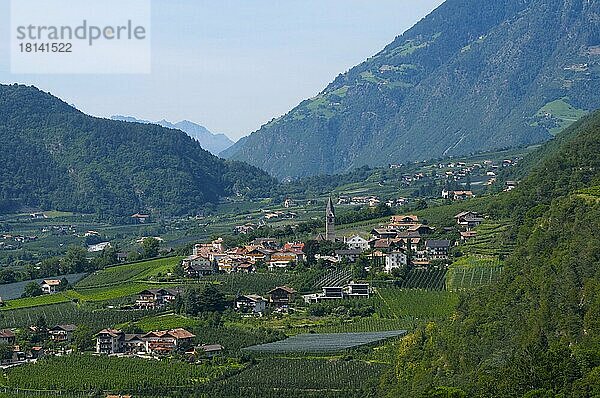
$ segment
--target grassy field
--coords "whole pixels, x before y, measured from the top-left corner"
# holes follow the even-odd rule
[[[137,281],[146,281],[151,280],[160,274],[165,274],[172,271],[176,264],[181,261],[182,257],[171,257],[148,261],[144,261],[130,264],[114,266],[95,272],[79,282],[77,288],[97,287],[114,285],[126,282]]]
[[[588,113],[584,110],[576,108],[567,102],[569,98],[562,98],[557,100],[550,102],[545,105],[537,112],[536,116],[543,117],[548,114],[552,115],[558,122],[558,126],[550,130],[550,134],[556,135]]]
[[[36,297],[16,299],[7,301],[3,307],[1,307],[0,312],[8,311],[18,309],[35,307],[61,303],[76,302],[82,303],[87,302],[98,302],[124,298],[132,296],[145,289],[163,287],[171,287],[175,284],[162,283],[125,282],[117,285],[92,288],[78,288],[64,292],[48,295],[44,295]]]

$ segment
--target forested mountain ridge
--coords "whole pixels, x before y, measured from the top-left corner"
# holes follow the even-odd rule
[[[340,172],[363,165],[381,165],[470,153],[476,151],[542,142],[586,112],[600,107],[600,6],[597,0],[449,0],[373,57],[340,76],[316,97],[305,101],[281,118],[274,120],[224,152],[223,156],[258,165],[280,178]]]
[[[600,111],[575,124],[562,138],[542,149],[532,170],[516,190],[490,198],[487,212],[498,217],[511,216],[518,231],[516,251],[509,258],[499,282],[463,297],[455,314],[446,322],[429,324],[407,338],[400,349],[396,371],[390,378],[391,387],[389,396],[445,396],[440,391],[453,392],[456,396],[491,397],[597,397],[600,393],[600,260]]]
[[[199,143],[182,132],[168,129],[159,126],[115,121],[88,116],[56,98],[35,88],[18,85],[0,85],[0,149],[0,214],[29,208],[50,209],[118,215],[130,215],[138,211],[154,211],[166,214],[182,214],[197,212],[205,203],[218,201],[221,196],[259,194],[261,189],[268,191],[275,181],[263,171],[242,163],[222,160],[202,149]]]

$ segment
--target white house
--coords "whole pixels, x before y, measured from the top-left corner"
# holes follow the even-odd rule
[[[57,292],[60,284],[61,282],[60,280],[52,279],[45,279],[47,280],[43,280],[40,284],[41,289],[44,294],[52,294]]]
[[[393,269],[404,267],[408,264],[408,258],[407,254],[403,251],[394,251],[387,254],[385,258],[385,272],[391,273]]]
[[[369,243],[367,240],[358,235],[356,235],[352,237],[347,239],[346,242],[347,245],[350,250],[357,250],[366,251],[370,249]]]
[[[265,313],[267,300],[259,295],[240,295],[235,301],[235,308],[243,312],[251,312],[257,314]]]

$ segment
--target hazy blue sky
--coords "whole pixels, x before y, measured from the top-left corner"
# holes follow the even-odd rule
[[[87,113],[99,116],[121,114],[154,120],[165,118],[174,121],[185,119],[197,122],[216,132],[223,132],[235,139],[252,132],[271,119],[285,113],[304,99],[314,96],[340,73],[361,62],[378,51],[440,4],[441,0],[152,0],[152,74],[146,75],[11,75],[8,50],[9,34],[9,0],[0,0],[0,82],[31,84],[60,97]]]

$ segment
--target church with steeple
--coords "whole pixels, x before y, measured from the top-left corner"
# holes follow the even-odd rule
[[[327,203],[326,212],[326,227],[325,240],[331,241],[335,241],[336,237],[335,232],[335,211],[333,203],[330,196]]]

